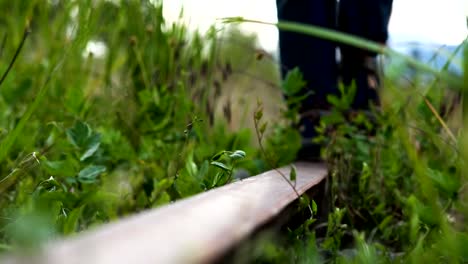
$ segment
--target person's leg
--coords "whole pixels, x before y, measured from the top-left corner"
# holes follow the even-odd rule
[[[388,36],[388,27],[392,6],[392,0],[340,0],[339,6],[338,27],[340,31],[351,34],[381,43],[386,43]],[[345,85],[350,85],[355,80],[357,91],[353,107],[355,109],[368,109],[370,103],[379,104],[377,89],[379,85],[376,60],[375,61],[376,54],[356,48],[344,45],[340,45],[341,57],[341,72],[342,80]]]
[[[295,67],[299,67],[307,83],[306,89],[315,93],[304,102],[304,108],[321,108],[326,107],[326,96],[327,94],[336,92],[337,83],[336,46],[334,43],[302,34],[284,31],[279,31],[279,48],[282,67],[282,75],[285,76],[287,72]],[[277,7],[279,20],[291,21],[319,26],[329,28],[335,28],[336,14],[336,4],[335,0],[277,0]]]
[[[288,71],[296,67],[300,69],[307,84],[304,93],[311,91],[313,94],[304,101],[300,110],[301,114],[301,133],[305,141],[309,141],[316,136],[315,127],[318,123],[318,119],[315,117],[310,118],[309,114],[319,112],[316,110],[325,110],[329,108],[326,98],[327,94],[337,94],[337,81],[336,44],[331,42],[301,34],[292,32],[280,31],[279,36],[281,69],[283,79]],[[336,0],[277,0],[278,20],[290,21],[314,25],[329,28],[335,28],[336,20]],[[305,153],[299,153],[299,156],[307,155],[316,156],[318,153],[311,153],[319,151],[318,147],[314,145],[313,149],[305,147],[300,151]]]

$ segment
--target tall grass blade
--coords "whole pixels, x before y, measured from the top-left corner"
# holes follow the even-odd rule
[[[348,34],[329,29],[327,29],[316,26],[293,22],[281,21],[277,23],[273,23],[255,20],[245,19],[241,17],[237,17],[233,18],[226,18],[222,20],[227,23],[254,23],[275,26],[281,30],[295,32],[337,42],[340,43],[345,44],[392,57],[399,57],[409,65],[419,70],[431,73],[443,80],[448,82],[455,88],[461,87],[461,80],[445,72],[440,72],[436,69],[411,57],[396,51],[382,44],[378,43],[362,38]]]

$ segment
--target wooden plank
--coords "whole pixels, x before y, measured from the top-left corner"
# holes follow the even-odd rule
[[[138,214],[82,233],[74,237],[52,243],[45,247],[41,253],[34,256],[14,256],[3,259],[2,263],[16,264],[25,263],[73,264],[84,263],[115,264],[142,263],[206,263],[218,257],[228,249],[247,236],[258,227],[270,220],[289,204],[297,198],[291,187],[276,171],[272,170],[265,173],[212,190],[172,204]],[[327,171],[323,164],[305,163],[296,163],[297,173],[296,189],[301,194],[320,182],[326,177]],[[289,176],[289,168],[281,168],[282,172]]]

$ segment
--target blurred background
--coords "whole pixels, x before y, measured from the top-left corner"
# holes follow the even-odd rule
[[[392,48],[396,50],[428,64],[437,69],[441,69],[451,57],[451,62],[448,70],[458,75],[462,72],[461,58],[462,54],[461,50],[454,52],[468,35],[467,19],[468,11],[468,1],[462,0],[394,0],[389,29],[390,38],[387,44]],[[199,30],[202,34],[215,24],[217,28],[225,28],[219,18],[241,16],[245,18],[271,22],[277,22],[276,0],[240,0],[236,1],[218,0],[167,0],[163,2],[166,20],[171,22],[182,21],[192,30]],[[258,48],[269,54],[273,64],[279,65],[278,52],[278,32],[276,27],[246,23],[237,26],[242,34],[251,34]],[[405,83],[404,79],[413,79],[415,74],[414,70],[397,59],[386,60],[384,70],[388,78],[392,80],[400,80],[400,85],[409,85],[409,82]],[[251,79],[244,84],[248,86],[246,90],[254,93],[254,97],[264,97],[265,91],[274,94],[273,99],[266,102],[267,113],[277,116],[277,107],[281,102],[281,95],[262,84],[257,84]],[[249,70],[250,75],[258,78],[263,75],[257,73],[255,69],[258,65],[251,65],[259,62],[251,61],[252,62],[244,67]],[[277,80],[272,83],[277,84],[278,76],[263,76],[263,79]],[[238,87],[241,81],[236,80],[237,90],[244,94],[243,89]],[[236,45],[236,40],[230,39],[231,45]],[[429,80],[432,76],[424,76]]]
[[[468,14],[468,1],[460,0],[394,0],[392,17],[390,23],[390,38],[389,45],[394,46],[399,46],[409,43],[419,42],[428,45],[458,45],[466,38],[468,31],[466,18]],[[179,19],[180,12],[183,7],[183,19],[190,28],[194,29],[198,28],[203,31],[208,29],[218,18],[237,16],[242,16],[246,18],[272,22],[277,22],[275,0],[241,0],[235,1],[219,0],[215,1],[209,0],[165,0],[164,2],[166,19],[174,21]],[[258,34],[258,43],[261,47],[270,52],[277,52],[278,34],[276,28],[265,26],[248,24],[241,26],[242,30]]]

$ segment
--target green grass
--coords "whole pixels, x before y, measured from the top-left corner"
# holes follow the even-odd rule
[[[325,144],[323,154],[330,168],[331,182],[331,209],[325,231],[323,225],[309,225],[307,221],[298,228],[291,229],[275,239],[261,240],[247,246],[252,257],[248,261],[258,263],[305,263],[316,262],[339,263],[467,263],[466,245],[468,238],[466,219],[468,214],[466,182],[466,126],[463,122],[467,115],[460,100],[453,96],[453,91],[462,96],[466,88],[467,66],[463,76],[455,76],[446,71],[447,67],[439,71],[380,45],[344,34],[319,28],[280,21],[276,26],[280,29],[294,31],[328,39],[381,53],[389,57],[399,57],[417,69],[418,75],[430,73],[434,75],[435,81],[431,83],[417,82],[422,78],[415,77],[410,87],[399,87],[400,76],[390,79],[384,78],[384,88],[381,92],[383,111],[375,112],[376,122],[369,122],[366,116],[361,114],[349,120],[340,109],[348,109],[352,93],[349,87],[343,87],[341,97],[332,96],[329,101],[336,106],[331,115],[321,121],[322,136],[316,140]],[[465,49],[464,64],[468,61],[468,46],[465,41],[458,49]],[[262,22],[233,18],[226,22]],[[240,263],[247,261],[240,256]]]
[[[0,59],[0,74],[6,72],[17,52],[16,60],[0,86],[0,239],[3,251],[19,250],[28,247],[34,247],[53,237],[73,234],[94,226],[196,194],[232,181],[237,169],[243,169],[254,175],[268,168],[254,144],[255,140],[247,124],[252,119],[234,99],[226,100],[227,97],[238,97],[230,92],[236,81],[247,83],[245,75],[236,72],[246,66],[227,55],[235,48],[225,44],[236,32],[227,32],[221,37],[214,28],[205,33],[190,32],[182,25],[165,23],[161,3],[153,5],[148,1],[127,1],[118,5],[108,1],[62,1],[52,4],[45,0],[33,1],[0,1],[0,8],[8,11],[8,16],[0,17],[0,35],[5,36]],[[106,45],[106,53],[102,56],[85,52],[88,43],[98,41]],[[258,61],[255,71],[274,72],[274,64],[262,65]],[[29,33],[25,41],[21,42],[25,28]],[[251,47],[251,38],[242,36]],[[289,161],[295,153],[289,152]],[[250,102],[241,102],[244,107]]]
[[[289,127],[288,122],[296,118],[295,112],[285,112],[281,92],[293,93],[301,86],[300,73],[294,72],[291,78],[280,83],[277,63],[256,48],[254,36],[245,36],[236,30],[220,31],[214,27],[207,32],[189,32],[185,26],[165,23],[161,4],[152,5],[147,1],[126,1],[118,5],[108,1],[45,1],[0,1],[0,10],[8,10],[8,15],[0,18],[0,63],[0,74],[5,73],[19,50],[16,60],[0,86],[0,249],[4,252],[33,248],[52,238],[69,235],[144,210],[160,206],[230,182],[238,169],[246,169],[253,175],[272,167],[287,164],[292,161],[299,142],[298,133]],[[377,44],[335,32],[280,21],[277,27],[326,38],[400,57],[418,70],[435,75],[438,80],[430,84],[414,82],[411,87],[399,87],[399,76],[384,79],[383,106],[374,125],[362,114],[347,122],[339,109],[344,109],[351,99],[349,90],[344,89],[341,98],[330,98],[338,105],[332,115],[321,123],[323,135],[319,140],[325,144],[324,153],[330,168],[331,186],[331,212],[326,223],[317,225],[312,202],[302,198],[296,209],[301,212],[309,205],[304,221],[279,232],[259,237],[240,251],[239,262],[278,263],[308,263],[315,261],[331,263],[468,262],[465,248],[468,241],[466,222],[468,212],[466,183],[467,137],[465,132],[466,104],[454,103],[455,111],[443,111],[453,92],[466,94],[468,48],[465,43],[464,74],[461,78],[438,71]],[[89,41],[101,41],[107,48],[104,57],[85,53]],[[247,22],[237,17],[227,22]],[[30,31],[22,46],[24,30]],[[367,137],[368,130],[375,131],[375,136]],[[258,149],[260,138],[262,150]]]

